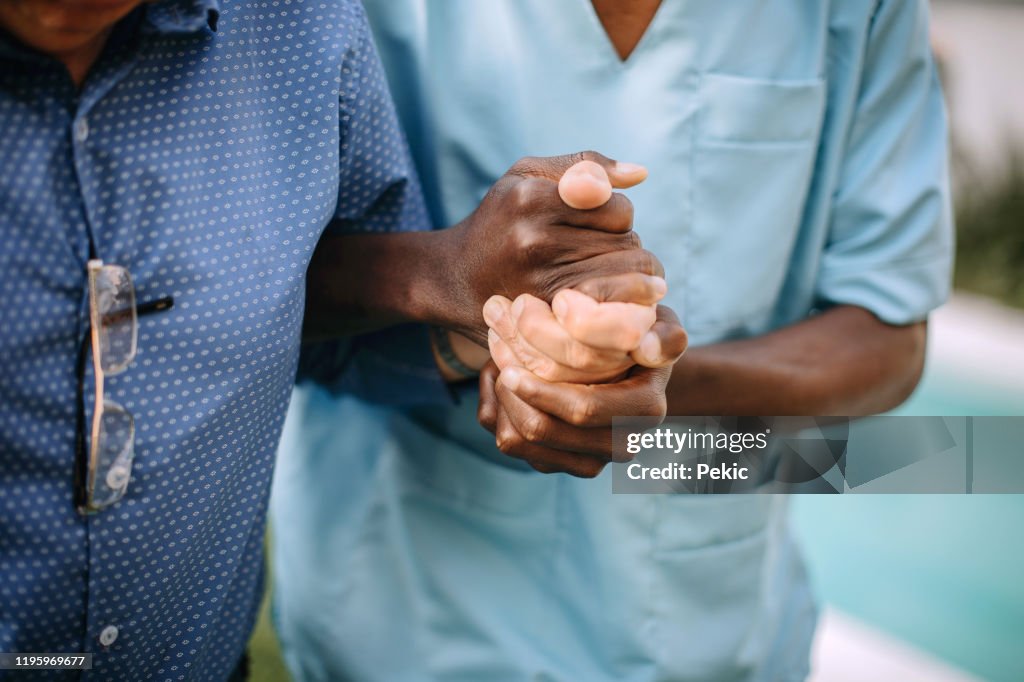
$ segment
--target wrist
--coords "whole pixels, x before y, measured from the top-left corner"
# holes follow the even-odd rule
[[[407,297],[409,319],[426,324],[442,327],[463,334],[479,344],[486,343],[486,326],[482,314],[482,306],[469,275],[473,261],[473,254],[465,245],[462,238],[464,229],[460,224],[449,228],[429,233],[425,246],[415,261],[415,272],[411,278]]]
[[[396,303],[403,317],[410,321],[431,325],[440,323],[443,319],[443,306],[444,292],[448,282],[444,280],[447,247],[443,230],[415,233],[415,248],[402,261],[395,273],[402,283],[399,299]]]
[[[447,381],[459,381],[475,377],[490,358],[489,352],[462,335],[439,327],[430,327],[431,335],[431,344],[434,357],[443,378]]]

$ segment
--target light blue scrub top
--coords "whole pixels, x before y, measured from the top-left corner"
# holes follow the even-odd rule
[[[471,212],[494,181],[519,157],[593,149],[649,167],[650,180],[630,192],[642,241],[666,264],[669,297],[696,345],[762,334],[836,303],[861,305],[892,324],[922,320],[948,293],[952,250],[943,101],[929,50],[925,0],[664,0],[644,38],[625,64],[619,61],[588,0],[371,0],[367,8],[437,226],[451,225]],[[466,395],[459,407],[388,408],[308,385],[297,389],[286,427],[274,488],[276,618],[287,663],[298,680],[700,680],[798,680],[804,678],[816,614],[803,568],[788,531],[783,496],[620,496],[611,494],[609,475],[590,480],[537,474],[499,452],[475,419],[475,395]]]

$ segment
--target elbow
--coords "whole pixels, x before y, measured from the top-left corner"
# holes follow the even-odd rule
[[[913,394],[920,382],[924,372],[928,331],[927,322],[921,322],[901,328],[899,342],[893,345],[899,350],[894,354],[896,361],[891,367],[891,380],[888,403],[881,406],[881,411],[888,411],[901,405]]]

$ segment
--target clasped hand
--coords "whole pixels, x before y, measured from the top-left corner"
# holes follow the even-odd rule
[[[592,278],[556,294],[550,305],[531,294],[522,294],[513,301],[503,296],[492,296],[484,306],[491,362],[481,371],[479,421],[495,435],[497,446],[508,455],[526,460],[534,469],[545,473],[564,472],[583,477],[595,477],[613,457],[611,422],[614,416],[650,417],[652,426],[660,422],[666,414],[665,390],[673,365],[686,349],[687,337],[672,309],[658,304],[668,290],[662,278],[638,272]],[[570,207],[585,210],[601,206],[611,197],[611,186],[601,165],[585,161],[569,169],[559,182],[559,194]]]

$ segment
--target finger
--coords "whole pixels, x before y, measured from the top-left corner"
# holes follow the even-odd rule
[[[510,191],[517,210],[524,215],[542,215],[549,216],[552,222],[575,227],[580,227],[608,232],[625,233],[632,229],[634,214],[634,208],[630,199],[620,192],[613,193],[603,204],[587,209],[575,208],[566,204],[561,195],[558,183],[534,177],[516,180]]]
[[[515,329],[515,336],[502,334],[502,330],[495,328],[504,341],[513,347],[519,357],[545,357],[559,365],[591,374],[590,381],[604,381],[616,376],[634,364],[628,353],[635,346],[619,348],[610,343],[594,343],[588,338],[581,342],[574,338],[556,318],[547,304],[533,296],[525,294],[517,298],[509,310]],[[636,327],[637,343],[650,326],[648,322],[645,327]],[[521,363],[529,367],[529,363]],[[600,342],[605,339],[595,339]]]
[[[484,306],[483,314],[488,327],[488,347],[500,370],[512,365],[522,366],[549,380],[599,383],[615,378],[634,364],[626,349],[610,351],[591,347],[574,340],[554,317],[549,306],[534,296],[522,294],[513,302],[502,296],[492,296]]]
[[[576,288],[584,282],[591,279],[620,275],[626,273],[635,273],[664,278],[664,269],[660,261],[653,253],[644,249],[633,249],[599,254],[564,267],[572,273],[559,282],[563,288]]]
[[[489,353],[501,371],[513,366],[525,368],[546,381],[591,384],[603,383],[620,380],[636,364],[628,353],[616,353],[617,357],[601,362],[586,360],[578,361],[588,369],[580,369],[558,363],[548,356],[535,349],[520,334],[514,343],[507,343],[498,336],[494,330],[489,330]]]
[[[496,386],[496,392],[503,413],[517,433],[528,443],[535,446],[541,446],[565,452],[570,452],[598,458],[610,462],[612,455],[612,430],[609,426],[592,428],[573,426],[539,410],[522,400],[503,384],[500,377]]]
[[[526,461],[538,472],[547,474],[558,473],[567,473],[574,476],[586,478],[593,478],[601,472],[607,463],[605,459],[592,457],[573,452],[560,451],[528,442],[515,428],[505,411],[499,408],[495,436],[496,446],[506,455]]]
[[[638,164],[618,162],[594,151],[586,151],[566,155],[550,157],[527,157],[520,159],[508,172],[519,175],[543,177],[558,182],[567,170],[574,165],[583,161],[590,161],[602,167],[607,174],[612,186],[618,188],[630,188],[644,181],[648,175],[647,170]]]
[[[483,308],[482,314],[485,322],[490,329],[497,333],[499,337],[507,341],[512,341],[518,333],[517,327],[511,311],[512,301],[502,295],[495,295],[488,299]]]
[[[611,302],[601,303],[586,295],[572,289],[567,289],[557,293],[552,302],[552,314],[556,323],[563,327],[570,337],[582,344],[600,349],[615,350],[627,353],[636,349],[657,320],[655,306],[643,306],[630,303]]]
[[[588,427],[609,426],[615,416],[650,417],[653,425],[659,424],[666,414],[665,386],[671,373],[671,368],[635,368],[626,379],[613,383],[589,385],[547,382],[523,367],[512,366],[502,372],[501,383],[532,407],[575,426]]]
[[[508,343],[501,338],[494,330],[490,329],[488,333],[488,345],[491,356],[498,368],[503,371],[512,366],[524,367],[540,376],[550,377],[558,375],[553,361],[538,354],[520,354]]]
[[[573,208],[585,210],[599,207],[608,202],[612,195],[612,186],[607,173],[603,167],[591,161],[582,161],[570,167],[559,180],[558,187],[559,195],[566,204]]]
[[[642,305],[653,305],[662,300],[667,293],[667,283],[662,277],[652,276],[634,272],[604,277],[596,277],[585,281],[573,288],[578,292],[586,295],[599,302],[624,302]]]
[[[688,336],[674,312],[666,306],[657,306],[657,320],[650,330],[644,336],[636,350],[631,353],[632,359],[639,365],[650,368],[658,368],[671,366],[682,356],[688,345]]]
[[[500,371],[492,360],[481,371],[479,377],[480,396],[478,405],[477,416],[479,422],[482,426],[493,434],[497,426],[498,405],[495,390],[495,384]]]

